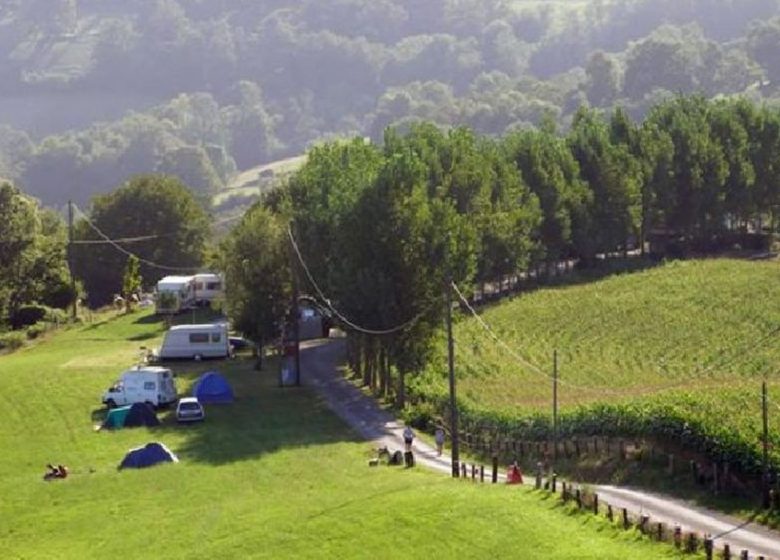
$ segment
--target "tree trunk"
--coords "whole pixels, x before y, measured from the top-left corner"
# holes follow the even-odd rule
[[[255,341],[255,346],[253,349],[253,356],[255,359],[255,370],[260,371],[263,366],[263,338],[258,336]]]
[[[399,370],[399,377],[397,399],[397,406],[402,409],[405,407],[406,394],[405,393],[405,373],[403,370]]]
[[[383,397],[387,395],[388,389],[388,372],[386,366],[386,360],[387,352],[384,345],[380,340],[379,361],[379,394]]]

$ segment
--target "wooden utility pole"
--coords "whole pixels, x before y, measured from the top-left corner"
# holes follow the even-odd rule
[[[72,297],[72,319],[75,321],[77,317],[77,304],[78,296],[76,289],[74,270],[74,257],[73,253],[74,229],[74,219],[73,204],[70,199],[68,202],[68,249],[67,253]]]
[[[295,348],[294,353],[295,375],[295,386],[301,386],[300,356],[300,321],[299,298],[299,290],[297,276],[297,270],[295,252],[293,245],[292,230],[292,222],[290,225],[290,242],[289,246],[290,256],[290,262],[292,285],[292,332]]]
[[[553,459],[557,461],[558,449],[558,371],[557,348],[553,355]]]
[[[767,395],[767,386],[766,381],[762,381],[762,412],[763,434],[762,440],[763,448],[763,455],[762,460],[763,464],[762,475],[762,504],[764,509],[768,509],[770,506],[769,481],[768,448],[768,415],[767,406],[768,402]]]
[[[448,361],[449,379],[451,422],[451,440],[452,476],[458,478],[460,474],[459,461],[459,439],[458,416],[456,394],[456,387],[454,367],[454,343],[452,329],[452,283],[450,274],[447,274],[446,297],[446,320],[448,343]]]

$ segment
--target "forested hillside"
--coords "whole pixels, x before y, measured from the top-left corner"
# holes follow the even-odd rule
[[[566,128],[578,106],[625,107],[631,117],[640,119],[651,106],[672,93],[700,92],[707,96],[745,94],[755,101],[772,101],[780,94],[775,83],[780,75],[780,10],[777,0],[425,0],[220,0],[0,0],[0,174],[52,206],[71,198],[82,203],[138,172],[162,172],[177,175],[189,186],[203,192],[216,192],[237,170],[303,151],[311,142],[336,135],[364,135],[379,140],[386,125],[422,119],[445,125],[463,123],[479,133],[502,134],[514,127],[537,124],[548,114]]]

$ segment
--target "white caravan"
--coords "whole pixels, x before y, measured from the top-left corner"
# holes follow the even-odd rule
[[[155,296],[155,309],[156,313],[177,313],[191,307],[195,304],[194,276],[167,276],[158,281]]]
[[[230,355],[230,350],[227,327],[224,323],[211,324],[179,325],[170,328],[166,333],[161,346],[158,351],[154,353],[154,357],[161,360],[168,359],[182,358],[199,360],[203,358],[224,358]]]
[[[213,273],[199,273],[193,276],[194,286],[194,299],[197,304],[210,305],[212,301],[222,298],[224,294],[224,282],[221,275]]]
[[[173,375],[170,369],[156,366],[138,366],[124,372],[116,383],[103,394],[102,401],[108,408],[132,404],[138,402],[146,402],[158,407],[175,402],[177,398],[177,392]]]

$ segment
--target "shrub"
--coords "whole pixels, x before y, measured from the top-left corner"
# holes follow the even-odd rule
[[[49,309],[45,306],[36,304],[31,304],[20,307],[13,315],[10,320],[12,328],[16,330],[37,323],[45,318]]]
[[[0,334],[0,350],[14,350],[24,346],[25,336],[24,332],[15,331]]]
[[[26,330],[26,334],[27,338],[32,340],[36,338],[47,330],[47,324],[43,322],[38,322],[34,324],[29,326],[28,326]]]

